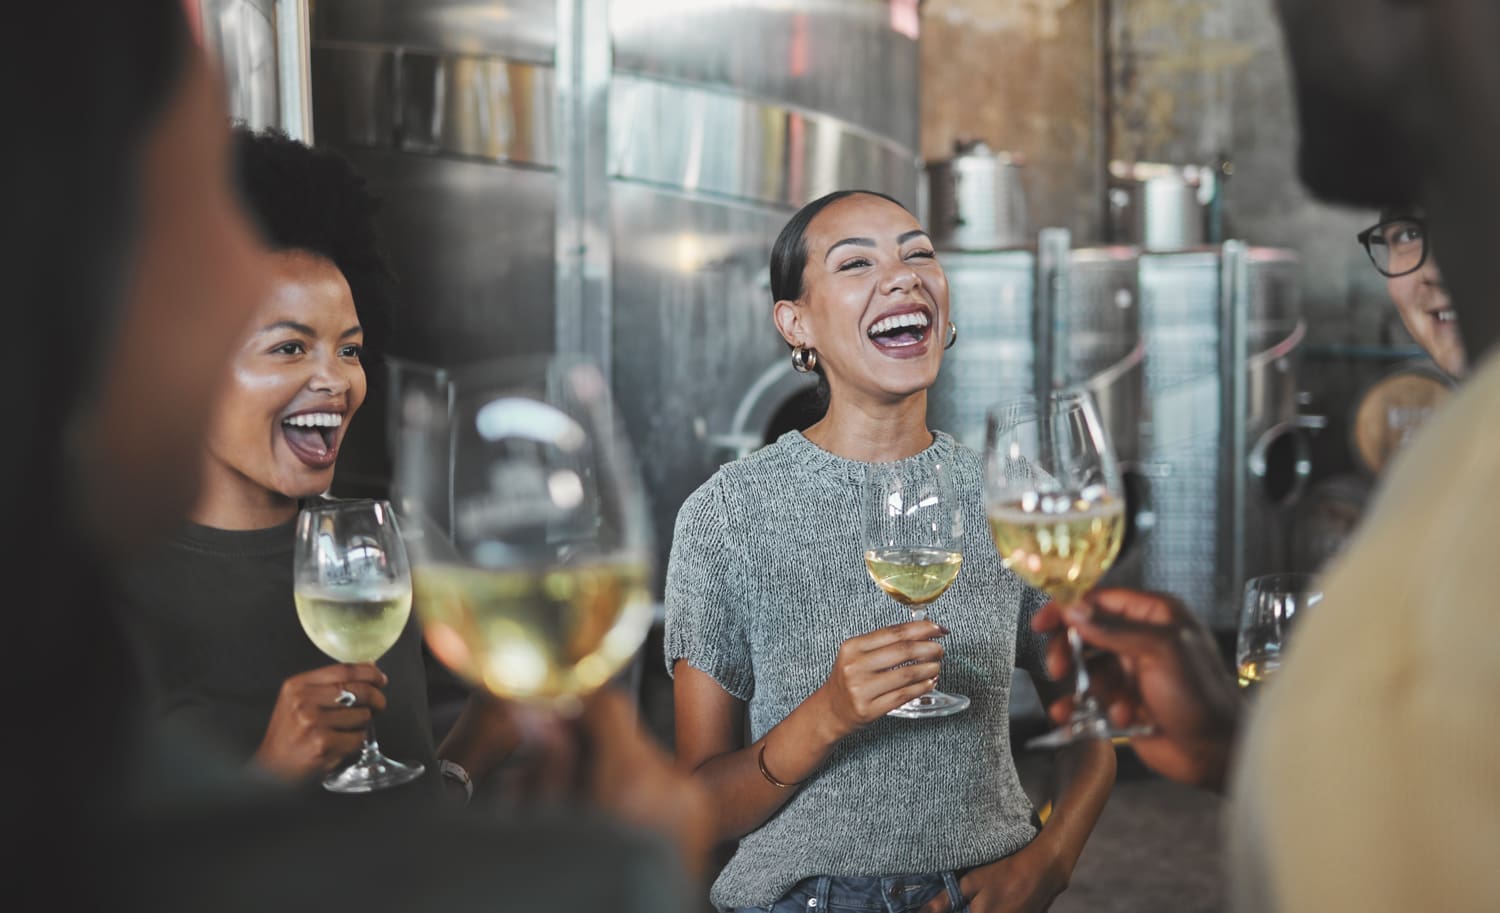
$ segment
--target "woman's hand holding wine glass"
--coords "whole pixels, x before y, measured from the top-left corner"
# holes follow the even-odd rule
[[[962,507],[945,467],[939,463],[914,460],[867,466],[863,499],[865,563],[872,580],[890,597],[909,609],[913,623],[925,621],[929,606],[953,585],[962,564],[964,527]],[[897,689],[904,693],[917,689],[914,682],[925,681],[928,686],[885,712],[889,716],[912,718],[942,717],[960,712],[969,706],[969,698],[935,690],[937,670],[931,668],[942,654],[916,644],[889,642],[904,626],[844,644],[838,660],[855,674],[874,673],[862,690],[867,697],[884,696]],[[914,660],[924,661],[920,673],[932,672],[930,678],[913,679],[913,667],[899,665]],[[849,643],[868,642],[852,649]],[[882,665],[893,659],[896,665]]]
[[[391,505],[378,499],[325,503],[303,509],[298,516],[294,571],[294,596],[299,620],[311,641],[331,657],[345,664],[372,664],[396,644],[410,616],[412,587],[406,552]],[[340,793],[365,793],[411,782],[424,772],[424,764],[396,762],[381,753],[372,722],[366,724],[358,760],[323,780],[324,789]],[[332,699],[334,706],[356,707],[360,694],[342,685]],[[330,689],[319,688],[320,699]]]
[[[374,663],[337,663],[294,675],[283,681],[264,739],[253,757],[257,765],[275,775],[295,780],[331,771],[360,748],[374,715],[383,711],[387,703],[382,689],[389,679]],[[355,696],[351,705],[338,699],[346,692]]]
[[[841,645],[828,679],[820,690],[828,710],[827,718],[835,723],[836,731],[830,734],[832,741],[846,736],[932,691],[938,676],[944,648],[936,639],[947,634],[948,630],[930,620],[914,620],[884,628],[847,640]]]

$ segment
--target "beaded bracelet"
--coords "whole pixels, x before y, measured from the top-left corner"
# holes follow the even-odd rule
[[[773,776],[769,771],[766,765],[764,757],[767,746],[764,742],[758,753],[758,764],[760,772],[766,781],[777,788],[786,789],[800,786],[803,781],[798,781],[791,783],[782,782]]]

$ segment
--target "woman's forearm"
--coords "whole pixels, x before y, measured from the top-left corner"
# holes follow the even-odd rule
[[[1107,740],[1090,740],[1066,747],[1056,755],[1058,768],[1051,812],[1037,839],[1051,844],[1055,849],[1064,872],[1069,876],[1076,865],[1106,803],[1115,781],[1116,771],[1116,755],[1112,743]]]
[[[821,707],[824,698],[821,690],[812,695],[757,741],[742,749],[712,758],[698,766],[694,774],[714,798],[716,807],[716,838],[721,841],[739,838],[761,826],[789,801],[801,783],[816,772],[845,733],[838,731],[832,715]],[[771,783],[772,778],[785,786]]]

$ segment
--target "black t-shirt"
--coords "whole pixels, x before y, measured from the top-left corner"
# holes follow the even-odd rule
[[[335,662],[311,642],[299,622],[293,598],[293,558],[296,520],[268,529],[235,532],[190,524],[144,558],[134,562],[120,574],[120,623],[135,647],[151,714],[161,721],[213,741],[232,756],[249,761],[265,735],[282,683],[290,676]],[[382,752],[394,760],[423,762],[428,770],[415,784],[384,793],[441,792],[427,700],[425,669],[419,627],[413,617],[395,645],[377,664],[390,679],[384,691],[388,707],[373,721]]]

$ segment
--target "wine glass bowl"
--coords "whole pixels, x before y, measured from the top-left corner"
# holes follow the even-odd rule
[[[1236,642],[1236,666],[1240,686],[1246,689],[1269,682],[1279,670],[1287,638],[1296,618],[1309,607],[1321,601],[1322,595],[1316,576],[1304,573],[1275,573],[1250,578],[1245,584]]]
[[[886,464],[870,464],[866,470],[863,504],[866,569],[878,588],[909,610],[913,621],[926,619],[929,605],[947,591],[957,577],[963,561],[963,508],[946,469],[941,463],[917,460]],[[952,715],[969,707],[969,697],[932,690],[890,711],[888,715],[907,718],[924,718]]]
[[[375,663],[397,643],[409,619],[412,602],[412,584],[408,561],[394,512],[389,503],[381,500],[326,501],[302,509],[298,517],[294,565],[294,599],[301,627],[315,645],[334,660],[347,663]],[[363,793],[408,783],[424,773],[424,764],[393,761],[381,754],[372,723],[357,761],[323,779],[323,788],[339,793]]]
[[[553,356],[502,360],[452,370],[446,385],[410,390],[404,406],[397,467],[402,509],[418,519],[422,533],[412,538],[416,606],[432,654],[460,676],[500,697],[540,704],[569,716],[579,709],[583,698],[620,672],[636,655],[653,618],[650,594],[652,551],[648,514],[640,481],[599,371],[581,359]]]
[[[992,409],[987,420],[985,455],[985,499],[990,529],[1001,560],[1019,578],[1064,605],[1077,605],[1112,565],[1120,550],[1125,524],[1124,487],[1120,469],[1090,393],[1083,389],[1069,389],[1019,399]],[[1027,747],[1059,747],[1079,740],[1144,734],[1140,728],[1117,730],[1109,726],[1091,693],[1080,638],[1069,628],[1067,636],[1074,655],[1074,714],[1062,727],[1031,740]]]

